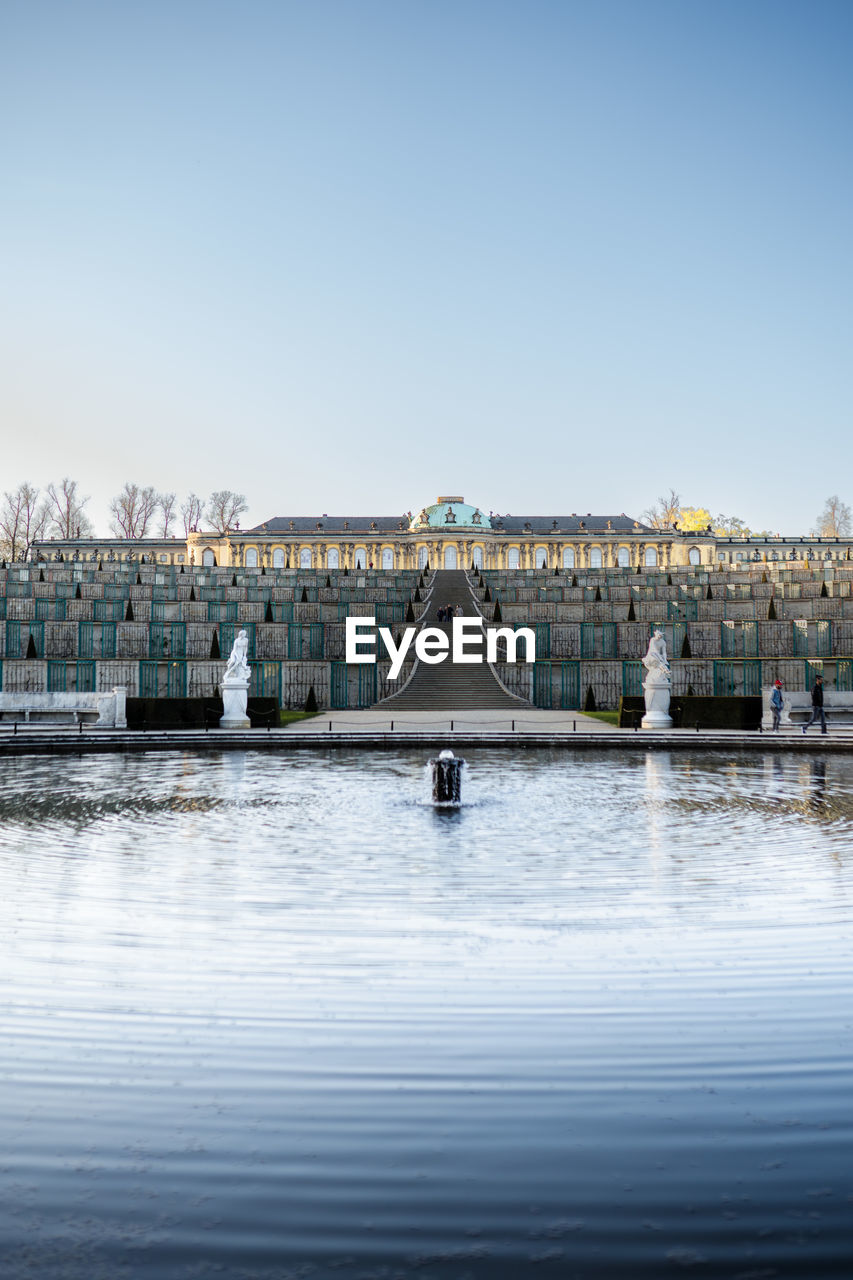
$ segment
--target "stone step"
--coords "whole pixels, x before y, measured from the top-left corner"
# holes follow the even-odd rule
[[[504,691],[488,664],[454,665],[449,658],[438,664],[417,663],[411,679],[405,689],[384,699],[382,705],[391,710],[424,710],[435,711],[509,709],[522,710],[531,704]],[[437,613],[440,608],[461,606],[463,617],[479,616],[467,574],[460,570],[435,570],[430,579],[431,592],[428,605],[420,621],[422,625],[438,626],[450,636],[453,623],[437,623]]]

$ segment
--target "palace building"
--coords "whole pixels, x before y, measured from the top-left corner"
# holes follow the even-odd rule
[[[143,559],[166,564],[209,567],[321,570],[416,570],[424,568],[471,568],[508,571],[546,568],[577,571],[697,568],[701,566],[747,566],[777,561],[829,561],[852,558],[853,540],[811,537],[717,537],[709,530],[688,533],[677,528],[656,529],[626,514],[515,515],[484,510],[459,496],[439,496],[434,504],[396,516],[275,516],[246,531],[236,527],[223,534],[198,529],[185,538],[145,538],[132,541],[119,538],[53,539],[33,544],[33,557],[115,561]]]

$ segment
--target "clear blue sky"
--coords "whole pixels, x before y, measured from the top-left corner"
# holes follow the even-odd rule
[[[504,513],[639,511],[672,484],[686,499],[782,532],[805,532],[831,492],[853,503],[851,467],[853,6],[845,0],[563,0],[273,0],[7,1],[0,6],[0,160],[2,164],[2,488],[74,475],[92,496],[96,526],[105,532],[107,502],[127,478],[183,493],[229,487],[247,493],[252,521],[284,513],[395,513],[452,492]]]

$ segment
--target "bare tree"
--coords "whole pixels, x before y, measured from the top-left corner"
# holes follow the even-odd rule
[[[850,506],[841,501],[838,495],[832,495],[826,501],[823,509],[819,516],[813,533],[820,537],[845,537],[849,535],[853,526]]]
[[[41,498],[40,490],[28,482],[22,482],[13,492],[5,492],[0,503],[0,549],[7,560],[26,559],[33,542],[43,537],[49,520],[49,511],[46,501]]]
[[[79,494],[77,482],[65,477],[59,485],[49,484],[46,491],[49,514],[48,531],[55,536],[66,539],[90,536],[93,532],[92,523],[84,509],[91,497]]]
[[[173,491],[169,493],[159,493],[157,499],[161,517],[161,535],[164,539],[169,537],[171,528],[176,519],[175,511],[176,505],[176,495]]]
[[[656,504],[646,509],[641,515],[641,520],[655,529],[663,530],[672,526],[678,521],[681,511],[681,501],[680,496],[672,487],[668,496],[659,497]]]
[[[238,516],[248,509],[247,503],[244,495],[226,490],[212,492],[205,510],[205,516],[212,529],[220,535],[224,535],[230,529],[234,527]]]
[[[158,507],[158,495],[152,486],[141,487],[132,482],[126,482],[122,492],[112,499],[110,504],[111,520],[111,528],[116,535],[131,539],[139,539],[145,537]]]
[[[185,537],[197,527],[203,516],[203,503],[197,495],[190,493],[180,508],[180,513]]]

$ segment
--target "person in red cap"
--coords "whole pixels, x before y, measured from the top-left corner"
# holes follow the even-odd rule
[[[782,687],[782,681],[777,678],[770,696],[770,708],[772,716],[772,732],[778,732],[783,708]]]

